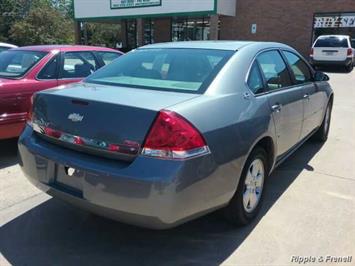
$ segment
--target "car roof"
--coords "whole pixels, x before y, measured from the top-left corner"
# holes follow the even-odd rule
[[[350,36],[348,35],[322,35],[318,37],[319,39],[326,38],[350,38]]]
[[[4,43],[0,42],[0,46],[3,47],[11,48],[15,48],[18,46],[10,44],[6,43]]]
[[[170,48],[205,49],[225,50],[236,51],[248,46],[258,46],[261,48],[273,47],[277,47],[290,48],[287,45],[275,42],[266,42],[244,41],[184,41],[180,42],[172,42],[153,44],[147,45],[138,49],[147,48],[149,49]]]
[[[117,52],[121,52],[110,48],[93,46],[73,45],[38,45],[36,46],[26,46],[13,49],[11,50],[19,50],[34,51],[38,51],[49,52],[57,50],[64,52],[73,51],[100,51]]]

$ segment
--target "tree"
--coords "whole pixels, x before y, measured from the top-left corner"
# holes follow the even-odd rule
[[[51,3],[46,0],[37,0],[35,4],[31,8],[27,16],[23,19],[14,23],[10,30],[10,37],[16,44],[21,45],[52,44],[69,44],[74,42],[73,21],[65,16],[51,5]]]
[[[10,29],[13,24],[17,21],[25,17],[29,10],[32,2],[32,0],[0,0],[0,41],[5,41],[12,42],[10,35]]]
[[[52,5],[65,16],[72,19],[74,18],[74,4],[73,0],[52,0]]]
[[[88,39],[88,44],[90,45],[94,45],[110,47],[115,47],[118,39],[120,35],[121,28],[119,24],[96,23],[86,23],[85,26],[87,31]]]

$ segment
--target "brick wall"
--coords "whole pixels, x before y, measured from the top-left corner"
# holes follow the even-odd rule
[[[171,18],[160,18],[154,20],[154,41],[155,43],[164,42],[170,42],[171,40]]]
[[[237,0],[237,17],[221,17],[221,28],[220,39],[256,40],[263,41],[276,41],[285,43],[294,47],[306,56],[308,55],[310,48],[312,36],[313,20],[314,13],[329,12],[343,12],[350,11],[355,12],[355,0]],[[257,24],[257,34],[251,34],[251,24]]]

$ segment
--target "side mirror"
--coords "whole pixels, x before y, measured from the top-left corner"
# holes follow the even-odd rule
[[[320,71],[316,71],[314,75],[314,81],[318,81],[316,82],[323,81],[329,81],[330,79],[328,75],[323,72]]]

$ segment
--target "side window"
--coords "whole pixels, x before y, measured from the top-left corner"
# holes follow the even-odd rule
[[[109,64],[120,56],[122,55],[118,53],[108,52],[96,52],[96,55],[101,59],[104,64],[104,65],[108,65]]]
[[[286,65],[278,51],[269,51],[261,54],[256,58],[260,65],[261,70],[264,75],[269,90],[274,90],[278,89],[292,85],[290,76]]]
[[[291,52],[285,51],[283,52],[288,62],[291,67],[293,73],[297,84],[301,84],[312,81],[312,76],[309,68],[305,62],[298,56]]]
[[[94,55],[90,52],[68,52],[64,54],[63,66],[62,64],[61,68],[62,78],[83,78],[88,76],[98,69]]]
[[[251,91],[255,94],[256,94],[264,92],[264,86],[262,78],[257,62],[254,62],[250,71],[248,79],[248,85]]]
[[[58,56],[57,56],[51,60],[50,61],[50,62],[45,65],[43,69],[42,69],[38,75],[38,79],[46,79],[44,80],[53,79],[57,79],[57,72]]]

